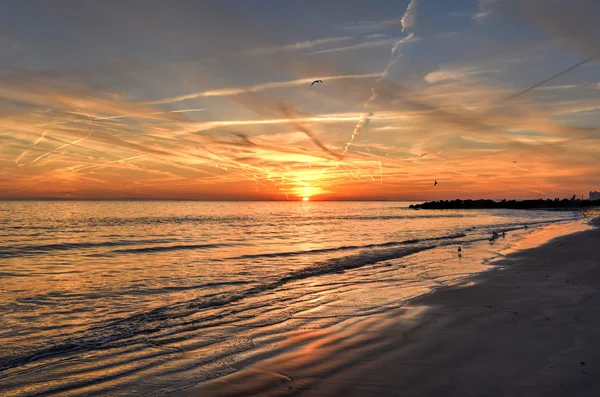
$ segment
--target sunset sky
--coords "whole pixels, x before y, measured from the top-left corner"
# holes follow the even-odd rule
[[[412,200],[470,198],[551,198],[586,194],[600,188],[600,58],[586,61],[600,53],[600,0],[411,0],[359,0],[82,1],[1,1],[0,28],[0,198],[166,198],[189,199],[385,199]],[[562,72],[567,72],[531,90],[523,91]]]

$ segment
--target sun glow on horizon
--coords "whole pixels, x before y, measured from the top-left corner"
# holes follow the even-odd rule
[[[303,196],[302,201],[309,201],[310,200],[309,197],[304,197]]]

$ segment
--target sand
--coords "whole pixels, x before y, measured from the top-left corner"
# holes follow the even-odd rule
[[[539,247],[513,253],[497,263],[503,268],[481,274],[454,287],[442,289],[412,301],[403,308],[383,314],[354,320],[325,330],[292,332],[277,355],[247,362],[242,370],[223,378],[201,384],[184,395],[216,396],[420,396],[600,396],[600,228],[555,239]]]

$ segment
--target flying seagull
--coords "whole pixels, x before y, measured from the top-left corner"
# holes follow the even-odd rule
[[[438,184],[437,180],[435,180],[434,183],[434,187]]]
[[[323,83],[322,80],[316,80],[312,82],[311,87],[316,83]]]

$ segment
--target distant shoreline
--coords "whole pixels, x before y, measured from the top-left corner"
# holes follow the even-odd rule
[[[417,210],[424,209],[518,209],[534,209],[557,210],[574,210],[593,207],[600,207],[600,200],[560,199],[549,200],[551,199],[525,200],[495,201],[490,199],[468,200],[463,200],[457,199],[455,200],[448,200],[432,201],[419,204],[410,205],[409,208]]]

